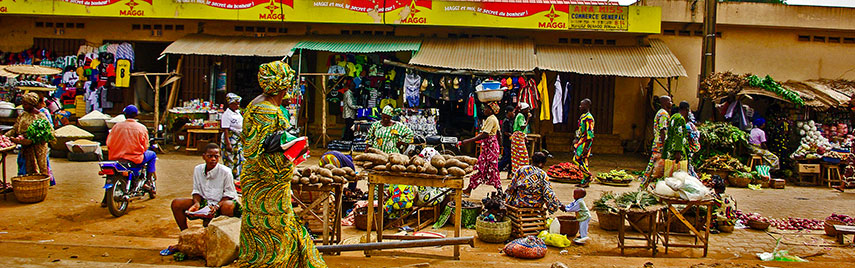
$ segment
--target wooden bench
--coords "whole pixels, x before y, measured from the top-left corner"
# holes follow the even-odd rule
[[[834,225],[833,227],[837,233],[837,243],[842,244],[844,244],[844,235],[855,235],[855,226],[839,225]],[[853,236],[853,241],[855,241],[855,236]]]

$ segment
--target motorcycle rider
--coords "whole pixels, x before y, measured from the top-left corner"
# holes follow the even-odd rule
[[[147,128],[136,120],[139,111],[137,107],[133,105],[129,105],[122,110],[127,120],[122,122],[116,123],[110,131],[107,138],[108,154],[108,160],[117,161],[123,160],[131,162],[146,169],[146,183],[143,187],[155,194],[151,182],[153,185],[156,170],[155,165],[157,158],[156,153],[149,149],[149,137]],[[107,204],[103,201],[102,206]]]

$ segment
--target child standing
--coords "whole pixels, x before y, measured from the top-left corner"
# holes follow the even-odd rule
[[[580,222],[579,229],[580,237],[573,240],[576,244],[584,244],[591,240],[588,236],[588,226],[591,218],[590,213],[583,199],[586,195],[586,191],[582,188],[578,188],[574,190],[573,195],[574,201],[566,206],[564,209],[565,212],[576,212],[576,219]]]

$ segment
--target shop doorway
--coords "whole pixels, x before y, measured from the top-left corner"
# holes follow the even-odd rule
[[[565,111],[569,111],[565,123],[554,125],[554,131],[562,133],[571,133],[575,132],[578,126],[578,119],[580,115],[578,107],[580,101],[588,97],[592,102],[592,107],[591,112],[595,118],[595,133],[600,134],[611,134],[613,129],[615,78],[614,76],[605,76],[587,75],[571,73],[559,73],[565,92],[568,92],[566,87],[569,85],[570,98],[564,105]]]

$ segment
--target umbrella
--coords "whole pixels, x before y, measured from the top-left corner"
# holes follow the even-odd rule
[[[5,69],[6,65],[0,65],[0,77],[4,77],[11,78],[16,77],[19,75],[17,74],[12,73],[5,71]]]
[[[4,67],[5,71],[16,74],[33,75],[51,75],[61,73],[62,69],[58,68],[45,66],[35,65],[10,65]]]

